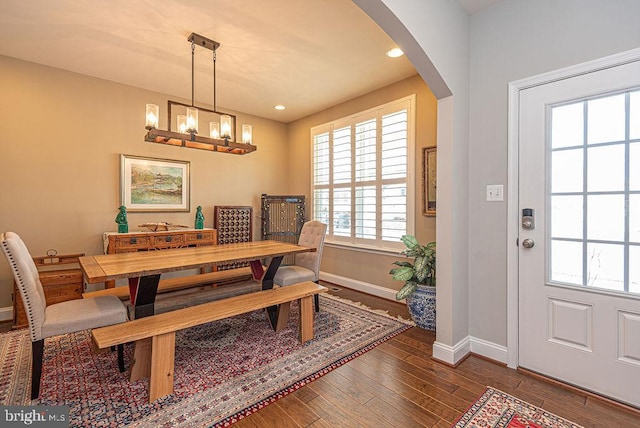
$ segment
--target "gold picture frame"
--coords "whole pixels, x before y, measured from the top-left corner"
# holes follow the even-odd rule
[[[128,155],[121,154],[121,175],[120,183],[121,197],[121,203],[131,212],[190,212],[190,189],[189,162]]]
[[[422,189],[423,215],[428,216],[436,216],[436,200],[437,178],[437,147],[424,147],[422,155]]]

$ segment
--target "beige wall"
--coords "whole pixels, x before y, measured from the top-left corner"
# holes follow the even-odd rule
[[[416,93],[417,97],[416,175],[417,179],[416,234],[423,243],[435,239],[435,218],[422,216],[420,193],[421,147],[436,145],[436,99],[420,77],[415,76],[364,96],[344,103],[288,125],[238,113],[238,123],[252,123],[257,151],[244,157],[154,144],[144,142],[144,104],[151,102],[161,106],[160,128],[166,128],[166,95],[0,56],[0,80],[5,88],[0,99],[0,136],[4,142],[0,145],[2,196],[0,211],[0,231],[13,230],[22,236],[33,255],[43,255],[51,247],[62,253],[99,254],[102,250],[102,232],[118,230],[114,221],[119,204],[119,155],[124,154],[190,161],[191,172],[191,213],[128,213],[130,231],[138,229],[137,225],[146,222],[165,221],[192,226],[196,207],[202,204],[205,217],[205,227],[213,227],[213,205],[252,205],[254,209],[254,239],[260,239],[260,194],[310,194],[310,127]],[[388,271],[396,257],[332,248],[327,248],[324,253],[322,271],[393,289],[401,285],[391,280]],[[12,278],[8,266],[2,257],[0,261],[0,308],[11,306]],[[288,168],[280,167],[288,160]]]
[[[237,124],[252,123],[257,152],[240,156],[167,146],[144,142],[144,109],[146,103],[152,102],[161,106],[161,127],[165,127],[167,95],[152,92],[0,56],[0,81],[3,85],[0,100],[0,181],[2,188],[0,211],[0,231],[14,231],[21,235],[33,255],[44,255],[49,248],[55,248],[60,253],[77,253],[96,254],[102,251],[102,232],[118,230],[115,220],[119,204],[119,154],[125,154],[190,161],[191,177],[191,211],[186,213],[128,213],[130,230],[137,230],[137,224],[164,221],[193,226],[196,206],[202,205],[205,216],[205,227],[213,227],[213,205],[252,205],[254,209],[254,237],[258,238],[260,231],[260,197],[262,193],[280,194],[288,190],[287,169],[281,167],[287,148],[285,124],[239,114]],[[0,257],[0,309],[11,306],[12,277],[4,257]]]
[[[311,182],[310,145],[310,128],[328,122],[416,93],[416,149],[415,153],[416,189],[415,213],[417,238],[422,242],[435,241],[435,217],[426,217],[422,215],[421,184],[421,170],[422,148],[436,145],[437,100],[421,78],[417,75],[361,97],[343,103],[313,115],[289,124],[289,143],[291,184],[289,188],[290,193],[310,196]],[[321,271],[388,288],[399,289],[402,283],[392,281],[388,273],[397,257],[393,256],[375,254],[326,246],[323,255]]]

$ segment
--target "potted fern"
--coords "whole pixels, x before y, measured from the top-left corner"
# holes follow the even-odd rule
[[[430,330],[435,330],[436,290],[436,242],[431,242],[423,246],[413,235],[403,235],[401,239],[407,248],[401,254],[413,259],[413,263],[406,261],[397,261],[392,264],[400,267],[389,270],[394,280],[405,281],[403,286],[396,294],[396,300],[405,299],[411,316],[417,326]]]

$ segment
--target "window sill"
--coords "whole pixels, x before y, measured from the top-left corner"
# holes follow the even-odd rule
[[[355,244],[343,242],[331,241],[325,241],[324,245],[328,247],[340,249],[360,252],[380,255],[391,256],[399,256],[403,248],[379,247],[371,246],[367,246],[359,244]]]

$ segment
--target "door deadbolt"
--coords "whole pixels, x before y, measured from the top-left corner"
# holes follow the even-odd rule
[[[522,228],[525,229],[530,230],[535,229],[535,222],[534,209],[530,208],[524,208],[522,211]]]
[[[522,245],[523,247],[528,249],[534,247],[535,243],[533,239],[527,238],[522,241]]]

